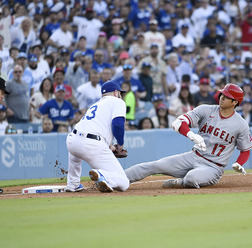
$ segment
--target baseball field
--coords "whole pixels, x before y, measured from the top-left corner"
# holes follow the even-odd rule
[[[39,185],[62,185],[66,183],[57,179],[0,181],[0,187],[4,189],[4,193],[0,195],[0,229],[0,247],[11,248],[31,248],[98,247],[112,248],[117,247],[180,247],[221,248],[225,247],[232,248],[252,247],[252,171],[248,169],[248,174],[244,176],[227,172],[218,184],[213,186],[199,189],[161,189],[162,181],[169,178],[160,175],[149,177],[138,183],[132,184],[127,192],[100,193],[88,178],[83,178],[82,182],[86,188],[84,192],[72,193],[21,194],[23,187]]]

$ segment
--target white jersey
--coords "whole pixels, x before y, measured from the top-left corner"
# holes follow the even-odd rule
[[[207,150],[204,152],[198,150],[199,153],[206,158],[216,163],[226,166],[236,146],[239,151],[247,151],[252,148],[251,137],[248,124],[241,116],[241,115],[234,111],[234,114],[228,118],[225,118],[220,115],[219,105],[201,105],[184,115],[187,117],[190,122],[191,126],[195,126],[195,124],[198,124],[199,128],[198,134],[203,137],[206,145]],[[195,147],[196,151],[198,149]]]
[[[109,146],[112,142],[114,137],[112,131],[112,120],[117,117],[126,117],[126,106],[125,102],[121,99],[113,96],[104,96],[98,101],[89,108],[84,116],[80,121],[80,122],[76,124],[75,129],[83,133],[89,133],[101,136]]]
[[[90,81],[81,85],[77,88],[77,92],[76,97],[79,104],[79,108],[82,109],[87,109],[93,104],[98,101],[101,97],[101,87],[98,83],[95,88]]]

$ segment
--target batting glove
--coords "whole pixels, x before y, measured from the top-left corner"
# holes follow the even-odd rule
[[[187,134],[187,137],[197,145],[197,148],[199,148],[199,150],[204,151],[206,151],[206,145],[203,138],[201,138],[203,137],[199,135],[194,133],[191,131],[190,130]]]
[[[246,171],[245,170],[240,164],[236,162],[236,163],[233,164],[232,167],[236,172],[241,173],[244,175],[246,175]]]

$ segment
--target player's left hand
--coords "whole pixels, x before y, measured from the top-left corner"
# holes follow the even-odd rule
[[[245,171],[244,167],[243,167],[238,163],[237,162],[233,164],[232,167],[236,172],[241,173],[244,175],[246,175],[246,171]]]

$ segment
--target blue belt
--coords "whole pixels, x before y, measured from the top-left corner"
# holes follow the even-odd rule
[[[84,134],[80,132],[75,129],[74,128],[73,133],[80,136],[85,136],[86,138],[93,139],[100,141],[101,139],[102,138],[98,135],[90,134],[91,133],[85,134]]]

